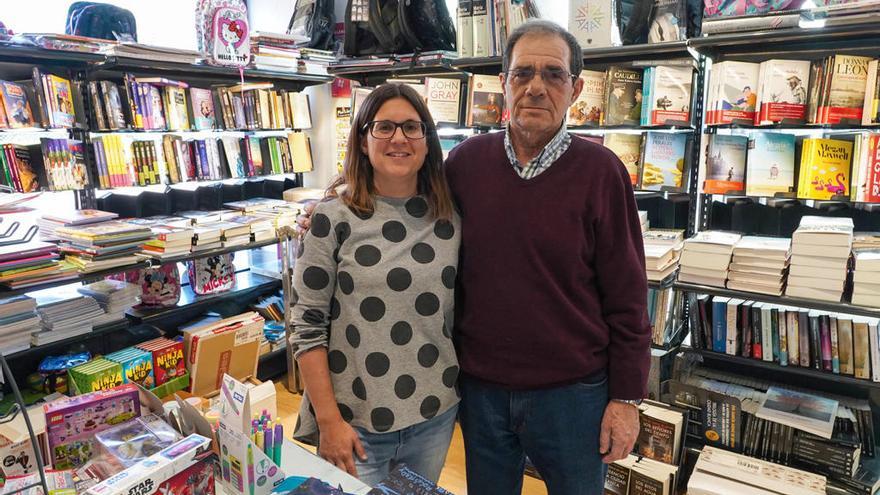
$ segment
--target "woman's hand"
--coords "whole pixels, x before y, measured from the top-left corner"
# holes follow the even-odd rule
[[[358,435],[352,426],[341,419],[320,426],[320,439],[318,453],[324,459],[353,476],[357,477],[357,471],[354,460],[353,453],[362,461],[368,460]]]

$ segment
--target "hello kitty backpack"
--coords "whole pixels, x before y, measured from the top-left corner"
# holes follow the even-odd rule
[[[246,4],[244,0],[198,0],[196,8],[196,29],[199,49],[205,56],[208,63],[215,65],[242,67],[247,66],[250,61],[250,43],[249,36],[250,32]]]

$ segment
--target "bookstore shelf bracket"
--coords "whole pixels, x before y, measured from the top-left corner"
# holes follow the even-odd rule
[[[0,354],[0,371],[12,390],[15,399],[15,403],[9,413],[0,419],[0,423],[8,422],[13,420],[17,414],[22,414],[31,444],[37,451],[36,446],[40,445],[35,434],[26,406],[16,381],[4,355]],[[17,493],[28,492],[33,488],[41,488],[44,494],[50,493],[47,486],[45,469],[41,455],[35,455],[35,460],[36,466],[40,479],[39,483],[32,484],[13,491],[8,491],[9,495]]]

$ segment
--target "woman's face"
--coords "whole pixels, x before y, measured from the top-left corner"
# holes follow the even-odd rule
[[[368,156],[374,172],[374,179],[382,181],[390,179],[397,180],[415,178],[423,165],[427,154],[427,147],[426,138],[416,139],[411,139],[404,136],[402,128],[396,128],[391,139],[376,139],[368,129],[361,142],[362,151]],[[396,97],[385,102],[380,108],[372,120],[377,121],[387,120],[396,123],[402,123],[408,121],[420,122],[422,120],[414,107],[405,99],[401,97]]]

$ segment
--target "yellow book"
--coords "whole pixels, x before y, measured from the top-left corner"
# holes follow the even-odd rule
[[[309,141],[307,136],[303,132],[288,133],[288,141],[292,158],[293,166],[293,173],[299,173],[308,172],[313,170],[313,165]]]
[[[852,161],[853,142],[830,139],[813,139],[808,149],[802,156],[802,164],[800,172],[800,186],[798,190],[798,197],[804,199],[828,200],[837,195],[848,195],[850,187],[850,169]]]

